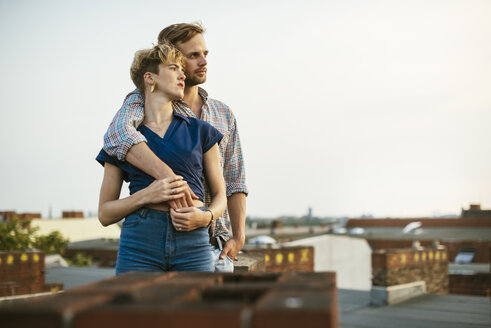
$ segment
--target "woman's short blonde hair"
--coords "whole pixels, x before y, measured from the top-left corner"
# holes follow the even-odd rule
[[[135,53],[134,59],[130,69],[130,75],[133,82],[140,92],[145,93],[144,73],[148,72],[159,74],[159,64],[163,64],[166,65],[170,63],[176,63],[181,65],[184,70],[185,64],[184,56],[179,50],[169,43],[165,42],[165,43],[156,45],[153,48],[140,50]]]

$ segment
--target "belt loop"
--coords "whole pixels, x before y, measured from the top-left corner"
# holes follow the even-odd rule
[[[142,218],[146,218],[146,217],[148,214],[148,209],[144,207],[140,208],[138,211],[138,215]]]

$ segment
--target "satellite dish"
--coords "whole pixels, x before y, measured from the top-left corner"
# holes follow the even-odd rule
[[[422,223],[418,221],[416,222],[412,222],[408,224],[403,228],[402,233],[404,234],[415,233],[417,229],[421,227],[422,225]],[[418,231],[418,233],[421,233],[423,231]]]
[[[257,245],[270,245],[277,244],[277,241],[273,238],[269,236],[265,235],[261,235],[250,239],[248,242],[248,244]]]
[[[350,229],[349,234],[356,235],[361,235],[365,233],[365,229],[361,227],[357,227]]]

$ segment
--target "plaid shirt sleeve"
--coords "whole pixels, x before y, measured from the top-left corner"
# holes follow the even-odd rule
[[[122,106],[116,114],[111,122],[107,131],[104,136],[104,146],[103,148],[109,155],[117,157],[119,160],[124,161],[127,153],[132,146],[141,142],[146,142],[146,138],[139,132],[135,129],[142,123],[144,116],[144,99],[141,93],[136,89],[126,96]]]
[[[226,185],[226,192],[228,198],[233,194],[241,192],[247,194],[249,193],[245,183],[245,169],[241,146],[237,125],[235,117],[232,116],[233,120],[229,135],[229,139],[224,152],[224,165],[223,172]]]

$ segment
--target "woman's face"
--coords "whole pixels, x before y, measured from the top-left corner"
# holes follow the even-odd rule
[[[159,91],[165,94],[169,100],[173,100],[182,99],[184,95],[185,77],[183,70],[179,63],[171,63],[166,65],[162,64],[159,65],[159,74],[154,74],[154,79],[156,84],[155,91]]]

